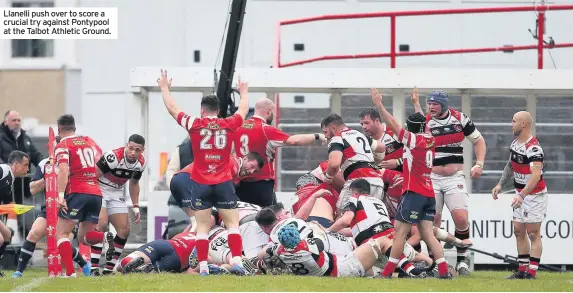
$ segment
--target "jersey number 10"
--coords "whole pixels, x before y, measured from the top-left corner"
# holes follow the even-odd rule
[[[76,153],[80,159],[81,165],[82,163],[82,168],[94,167],[95,165],[95,159],[94,152],[92,148],[86,148],[82,149],[78,149]]]

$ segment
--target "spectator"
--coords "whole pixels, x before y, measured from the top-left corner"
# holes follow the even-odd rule
[[[39,163],[44,157],[36,148],[31,139],[21,127],[21,120],[20,115],[17,111],[12,110],[5,112],[4,121],[0,126],[0,163],[7,163],[9,155],[12,151],[17,150],[24,152],[29,156],[31,165],[38,166]],[[27,197],[31,196],[29,185],[31,180],[28,176],[24,178],[16,178],[14,184],[14,194],[16,203],[22,203],[23,200],[22,195]]]

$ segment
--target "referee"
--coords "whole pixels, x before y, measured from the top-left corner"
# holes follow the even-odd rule
[[[22,177],[28,174],[30,157],[22,151],[12,151],[9,156],[8,160],[8,164],[0,164],[0,204],[7,204],[13,202],[13,185],[16,177]],[[7,246],[10,242],[12,237],[12,232],[4,223],[0,221],[0,259],[5,251]],[[1,272],[0,272],[0,278],[5,275]]]

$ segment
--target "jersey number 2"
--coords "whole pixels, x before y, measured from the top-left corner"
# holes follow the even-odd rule
[[[82,165],[82,168],[94,167],[95,163],[94,152],[92,148],[85,148],[83,149],[78,149],[77,152],[76,152],[79,158]]]
[[[361,143],[363,147],[364,152],[367,154],[372,152],[370,148],[371,147],[367,145],[367,141],[363,138],[361,137],[356,138],[357,142]]]
[[[200,145],[200,149],[205,149],[203,150],[212,149],[213,146],[209,142],[214,133],[214,144],[216,149],[223,149],[226,147],[227,143],[227,139],[226,130],[218,130],[214,131],[204,128],[200,130],[200,134],[203,138],[201,140]]]

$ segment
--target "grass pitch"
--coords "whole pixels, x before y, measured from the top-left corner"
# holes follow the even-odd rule
[[[369,291],[373,292],[390,291],[475,291],[479,292],[488,291],[528,292],[535,291],[573,291],[573,273],[553,273],[539,272],[536,280],[503,280],[511,272],[478,271],[467,277],[457,277],[452,280],[424,279],[393,279],[389,280],[381,279],[353,278],[328,278],[284,276],[254,276],[250,277],[220,276],[203,277],[180,274],[165,274],[131,275],[126,276],[118,275],[93,278],[81,276],[75,279],[48,278],[45,270],[29,270],[22,279],[10,279],[11,272],[6,271],[6,277],[0,280],[0,292],[15,291],[31,292],[50,291],[68,292],[73,291],[81,292],[86,291],[152,291],[215,291],[240,292],[251,291],[266,292],[270,291],[327,292],[350,292]]]

